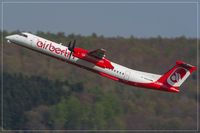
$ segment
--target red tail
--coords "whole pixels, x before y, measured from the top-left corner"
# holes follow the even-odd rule
[[[162,83],[164,87],[169,89],[169,91],[173,91],[178,92],[181,85],[188,77],[192,72],[196,70],[196,67],[186,63],[182,61],[177,61],[175,66],[162,76],[158,81],[158,82]]]

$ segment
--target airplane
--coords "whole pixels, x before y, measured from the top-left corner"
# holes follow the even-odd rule
[[[194,71],[197,69],[196,66],[191,65],[179,60],[176,61],[176,65],[167,72],[161,75],[150,73],[134,70],[121,65],[115,63],[106,58],[105,54],[106,50],[104,49],[99,49],[91,51],[81,48],[75,46],[76,40],[69,42],[68,47],[64,45],[56,43],[38,36],[32,34],[27,32],[22,32],[19,34],[10,35],[5,37],[8,43],[13,43],[18,45],[38,52],[52,57],[63,61],[67,63],[72,64],[100,75],[119,82],[133,86],[158,90],[162,91],[173,92],[179,92],[182,84],[188,77]]]

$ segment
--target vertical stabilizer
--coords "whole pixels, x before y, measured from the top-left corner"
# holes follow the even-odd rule
[[[159,82],[163,84],[163,86],[165,86],[170,89],[177,89],[177,92],[178,90],[181,85],[189,76],[190,74],[191,76],[192,72],[196,70],[196,67],[186,63],[182,61],[177,61],[175,66],[163,75],[158,81]]]

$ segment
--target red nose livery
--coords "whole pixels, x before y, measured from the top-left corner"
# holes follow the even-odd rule
[[[69,42],[68,47],[48,40],[29,33],[24,33],[12,35],[6,37],[9,43],[13,43],[24,47],[44,54],[66,62],[77,66],[96,73],[113,80],[121,82],[125,84],[146,88],[171,92],[179,92],[179,88],[184,81],[188,78],[188,76],[192,74],[192,72],[196,70],[196,67],[186,63],[182,61],[177,61],[175,66],[163,75],[154,74],[135,70],[128,68],[110,61],[106,58],[104,49],[99,49],[91,51],[86,50],[81,48],[75,47],[75,42]]]

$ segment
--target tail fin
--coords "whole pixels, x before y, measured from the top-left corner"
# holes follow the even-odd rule
[[[160,79],[158,79],[158,82],[162,83],[163,85],[164,86],[168,88],[169,90],[178,92],[179,90],[179,88],[183,82],[187,79],[190,74],[192,74],[192,72],[196,70],[196,67],[186,63],[182,61],[177,61],[175,66],[163,75],[162,75]]]

